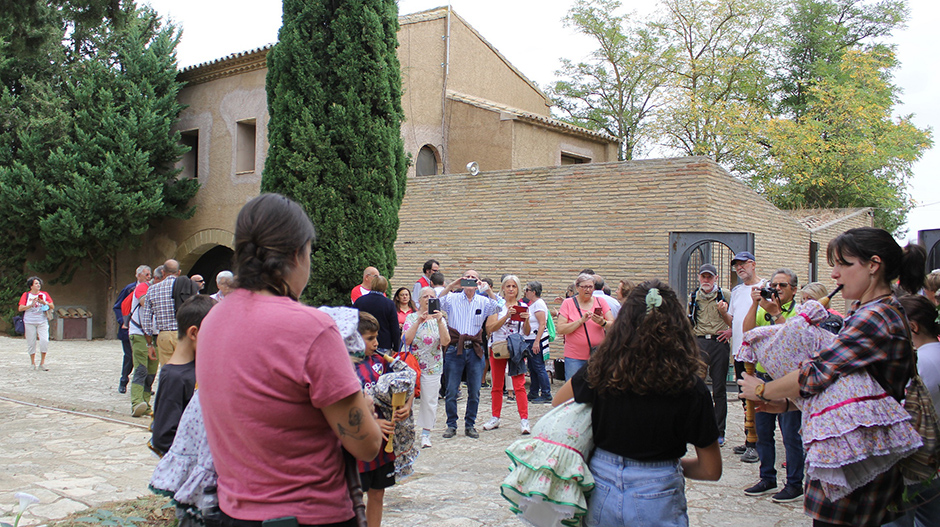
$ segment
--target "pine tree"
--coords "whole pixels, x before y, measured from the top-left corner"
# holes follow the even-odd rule
[[[315,224],[318,238],[311,257],[311,279],[304,293],[305,302],[336,305],[348,303],[348,292],[359,280],[360,270],[372,264],[385,276],[390,276],[397,262],[394,247],[399,222],[398,213],[405,192],[407,161],[400,133],[402,119],[400,66],[397,57],[397,3],[393,0],[284,0],[279,41],[268,55],[267,96],[270,119],[268,127],[269,148],[262,179],[262,191],[286,194],[303,206]]]

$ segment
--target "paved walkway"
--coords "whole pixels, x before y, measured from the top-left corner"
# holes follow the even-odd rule
[[[149,493],[146,486],[157,460],[146,447],[148,419],[130,418],[129,396],[116,393],[121,359],[121,343],[107,340],[50,342],[47,372],[31,370],[24,340],[0,336],[0,521],[12,523],[17,501],[12,494],[25,490],[42,500],[27,511],[20,526],[38,525],[110,501],[129,499]],[[415,475],[386,492],[384,524],[389,527],[427,525],[455,527],[520,525],[497,490],[510,462],[503,450],[520,436],[514,402],[504,406],[502,428],[482,434],[478,441],[461,435],[449,440],[441,438],[444,409],[439,405],[437,427],[432,436],[434,446],[421,452]],[[767,497],[746,497],[741,490],[757,481],[757,465],[740,463],[729,448],[741,440],[734,436],[742,427],[743,415],[733,403],[729,407],[729,443],[724,449],[724,474],[719,482],[688,481],[687,493],[691,526],[736,526],[786,527],[809,524],[799,504],[775,504]],[[484,389],[478,421],[481,425],[490,415],[490,396]],[[546,405],[531,405],[530,419],[533,423],[550,408]],[[784,455],[779,447],[777,468]]]

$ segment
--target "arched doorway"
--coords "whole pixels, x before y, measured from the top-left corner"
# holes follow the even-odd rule
[[[729,289],[738,283],[738,277],[729,269],[732,255],[742,251],[754,252],[754,233],[704,232],[670,232],[669,237],[669,282],[675,289],[680,298],[687,298],[692,288],[698,285],[697,276],[700,265],[704,263],[712,263],[719,271],[719,286]]]
[[[232,266],[233,250],[225,246],[219,245],[209,250],[203,254],[187,272],[187,276],[192,276],[197,273],[204,277],[206,286],[202,293],[205,294],[212,294],[218,291],[215,279],[217,274],[224,270],[231,270]]]
[[[422,146],[418,153],[417,159],[415,164],[417,176],[422,176],[437,175],[439,162],[437,151],[432,145],[428,144]]]

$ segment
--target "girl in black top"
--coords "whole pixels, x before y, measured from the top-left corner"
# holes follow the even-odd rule
[[[555,406],[573,397],[578,402],[593,404],[592,425],[596,449],[589,464],[597,484],[589,502],[587,525],[635,525],[688,526],[683,475],[692,479],[719,480],[722,471],[717,429],[711,398],[703,380],[704,367],[682,304],[669,286],[657,280],[651,280],[633,288],[602,344],[590,358],[588,364],[560,389],[554,399]],[[684,459],[688,442],[695,446],[697,457]]]

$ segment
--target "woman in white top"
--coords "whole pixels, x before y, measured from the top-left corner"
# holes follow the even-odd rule
[[[421,399],[415,426],[422,427],[421,448],[431,448],[430,432],[435,422],[438,400],[437,395],[440,389],[443,369],[443,351],[450,342],[450,337],[447,325],[440,310],[430,315],[428,307],[429,299],[438,297],[433,287],[425,287],[420,290],[418,300],[418,310],[408,314],[403,324],[404,339],[409,351],[417,358],[421,371],[420,381],[424,395]]]
[[[520,425],[522,434],[529,434],[531,430],[528,421],[528,402],[525,390],[525,368],[519,368],[518,373],[514,372],[509,359],[498,359],[493,356],[493,345],[507,340],[510,334],[523,334],[523,320],[513,320],[513,316],[517,314],[517,306],[525,306],[519,299],[522,289],[520,280],[514,275],[507,275],[502,279],[501,290],[501,295],[505,302],[498,314],[489,315],[486,322],[486,329],[490,336],[490,361],[492,381],[491,402],[492,418],[483,426],[484,430],[492,430],[499,427],[507,365],[510,369],[510,375],[519,415],[521,420]]]
[[[35,361],[36,343],[38,339],[41,356],[41,360],[38,366],[38,370],[49,371],[45,364],[49,339],[49,329],[47,313],[55,309],[53,301],[47,292],[41,291],[42,283],[40,278],[34,276],[27,279],[26,283],[29,290],[22,294],[17,311],[24,312],[24,322],[28,351],[33,369],[37,368]]]
[[[530,352],[528,356],[528,369],[530,376],[530,389],[529,398],[533,403],[552,403],[551,387],[545,364],[545,359],[549,352],[549,336],[547,330],[547,316],[549,316],[547,305],[541,298],[542,286],[540,282],[530,281],[524,290],[525,298],[528,304],[528,316],[523,327],[526,341]]]

